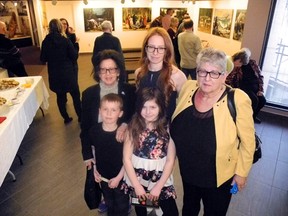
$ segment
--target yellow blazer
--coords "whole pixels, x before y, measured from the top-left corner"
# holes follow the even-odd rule
[[[252,165],[254,150],[255,152],[255,139],[254,132],[255,134],[254,123],[252,113],[251,101],[247,95],[241,89],[235,89],[235,93],[234,97],[236,110],[237,113],[236,126],[229,111],[227,103],[227,95],[225,96],[219,101],[213,105],[213,110],[216,139],[216,163],[217,187],[218,187],[236,174],[242,177],[247,177]],[[196,80],[188,80],[183,86],[180,92],[176,108],[172,117],[172,120],[185,109],[193,104],[192,98],[198,88]],[[240,138],[241,142],[239,143],[238,137]]]

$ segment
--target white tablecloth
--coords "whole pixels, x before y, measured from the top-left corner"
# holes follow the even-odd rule
[[[46,87],[44,82],[41,76],[33,76],[31,77],[34,81],[30,88],[23,88],[23,91],[19,92],[17,96],[16,104],[8,107],[8,110],[0,112],[0,116],[4,116],[8,118],[0,124],[0,186],[1,186],[11,166],[16,155],[23,138],[27,130],[32,122],[35,115],[40,106],[44,109],[48,109],[49,105],[48,100],[49,94]],[[17,93],[17,88],[13,88],[8,90],[0,91],[0,96],[5,98],[9,101],[14,98]],[[20,87],[24,84],[27,77],[11,78],[16,80],[20,83]]]

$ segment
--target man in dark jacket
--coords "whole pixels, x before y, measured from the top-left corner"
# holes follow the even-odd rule
[[[110,49],[114,50],[118,52],[122,55],[124,61],[124,56],[122,50],[121,44],[119,39],[111,34],[113,29],[112,24],[110,21],[105,20],[101,25],[101,26],[103,33],[101,36],[99,36],[95,39],[93,53],[92,58],[92,62],[99,52],[104,50],[106,49]]]
[[[6,28],[6,24],[4,22],[0,21],[0,67],[2,67],[8,70],[9,76],[20,76],[18,77],[28,76],[25,69],[23,62],[21,60],[21,55],[18,48],[14,45],[10,39],[5,37],[6,32],[7,32]]]

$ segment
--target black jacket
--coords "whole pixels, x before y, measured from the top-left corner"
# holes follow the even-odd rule
[[[78,86],[78,82],[77,71],[75,67],[76,62],[78,57],[78,53],[75,49],[71,41],[67,38],[59,34],[48,34],[42,43],[40,59],[43,62],[48,62],[49,85],[50,89],[55,92],[67,92],[79,87]]]
[[[86,160],[91,158],[91,145],[89,141],[89,132],[88,134],[90,128],[98,123],[99,110],[100,102],[100,86],[101,85],[97,84],[87,88],[82,94],[82,111],[81,128],[80,139],[81,137],[82,151],[83,159]],[[136,88],[130,84],[124,83],[119,83],[118,89],[118,93],[121,97],[123,101],[123,109],[124,113],[119,121],[120,125],[122,122],[128,123],[135,111],[136,94],[135,92]]]
[[[114,50],[118,52],[122,55],[124,61],[124,58],[121,46],[120,40],[116,37],[114,36],[110,33],[105,32],[100,36],[99,36],[95,39],[93,51],[92,61],[93,63],[93,60],[100,51],[102,51],[106,49],[110,49]]]

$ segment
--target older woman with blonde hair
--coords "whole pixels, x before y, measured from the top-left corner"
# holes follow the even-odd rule
[[[67,92],[72,96],[74,108],[78,117],[78,121],[81,122],[81,108],[80,93],[78,83],[78,77],[77,68],[75,67],[78,56],[78,52],[74,48],[73,44],[67,37],[63,29],[61,21],[57,19],[52,19],[49,23],[49,33],[42,42],[40,58],[42,62],[47,62],[48,67],[49,83],[50,90],[56,93],[57,97],[57,103],[60,113],[64,120],[65,124],[69,123],[74,119],[69,116],[66,109],[67,97]]]
[[[255,149],[254,125],[252,115],[251,102],[248,96],[240,89],[234,89],[234,93],[235,105],[237,113],[236,124],[234,122],[229,110],[227,102],[227,93],[232,88],[224,84],[227,75],[233,68],[231,60],[227,62],[227,57],[224,52],[212,48],[208,48],[201,51],[197,57],[197,80],[190,80],[185,83],[180,93],[176,109],[173,115],[170,129],[172,137],[175,143],[176,149],[182,179],[184,194],[182,216],[198,216],[202,200],[204,207],[204,215],[217,215],[225,216],[231,199],[231,195],[230,190],[232,185],[236,184],[240,192],[245,186],[247,181],[247,177],[251,168]]]
[[[181,89],[183,84],[187,81],[185,74],[174,65],[174,49],[169,35],[165,29],[159,27],[155,27],[150,29],[144,39],[142,47],[142,52],[140,62],[140,66],[135,72],[137,91],[139,91],[146,87],[156,87],[162,91],[165,95],[166,107],[166,111],[167,119],[171,120],[170,119],[174,110],[176,106],[176,100]]]

